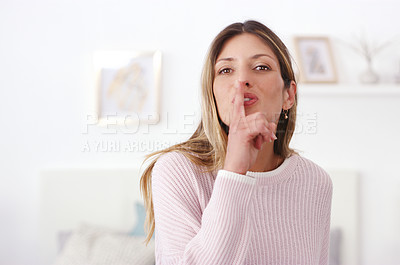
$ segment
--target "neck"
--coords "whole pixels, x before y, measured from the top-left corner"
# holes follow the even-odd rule
[[[265,143],[262,147],[258,154],[256,161],[253,166],[249,169],[249,171],[258,172],[265,172],[270,171],[275,169],[281,165],[284,160],[283,158],[275,154],[274,155],[273,148],[274,142],[270,142],[272,143]]]

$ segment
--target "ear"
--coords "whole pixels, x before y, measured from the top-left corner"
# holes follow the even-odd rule
[[[294,105],[296,92],[297,92],[297,86],[295,82],[293,81],[291,81],[290,86],[289,88],[284,88],[283,101],[283,108],[285,109],[289,109]]]

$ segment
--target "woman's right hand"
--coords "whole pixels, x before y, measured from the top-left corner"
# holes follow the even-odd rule
[[[227,152],[223,169],[243,175],[250,169],[255,162],[259,151],[261,150],[263,144],[267,142],[272,142],[277,139],[274,133],[276,129],[276,124],[273,122],[268,122],[266,118],[266,114],[258,112],[245,116],[244,97],[245,82],[236,81],[235,86],[235,96],[233,100],[233,106],[231,109],[229,118],[230,118]]]

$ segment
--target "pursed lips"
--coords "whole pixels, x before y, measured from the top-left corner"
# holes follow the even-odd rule
[[[244,96],[244,104],[245,108],[247,106],[253,105],[258,99],[259,98],[255,95],[250,93],[245,93]]]
[[[248,105],[254,104],[258,99],[258,98],[255,94],[249,93],[245,93],[244,96],[244,102],[245,106]],[[234,103],[235,98],[233,98],[232,103]]]

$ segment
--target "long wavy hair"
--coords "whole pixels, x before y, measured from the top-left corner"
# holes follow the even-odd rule
[[[250,20],[243,23],[235,23],[228,26],[217,35],[210,46],[205,62],[202,73],[201,91],[202,99],[201,110],[202,114],[200,123],[194,133],[188,140],[160,151],[155,152],[146,156],[146,160],[150,159],[151,161],[141,176],[140,184],[146,210],[146,219],[145,228],[147,232],[146,244],[150,241],[155,229],[154,214],[152,196],[152,186],[151,177],[153,168],[159,156],[166,153],[173,151],[179,152],[185,155],[189,160],[211,172],[222,168],[225,160],[229,130],[228,126],[223,123],[218,114],[216,102],[213,92],[213,83],[215,75],[215,64],[225,42],[235,36],[245,33],[250,33],[255,35],[271,48],[279,61],[281,76],[284,82],[284,89],[288,89],[292,81],[296,82],[290,56],[286,46],[274,32],[264,25],[254,20]],[[274,153],[280,157],[285,158],[296,152],[288,146],[295,129],[297,102],[297,95],[296,93],[294,103],[287,113],[287,120],[282,110],[279,117],[276,134],[277,139],[274,143]]]

